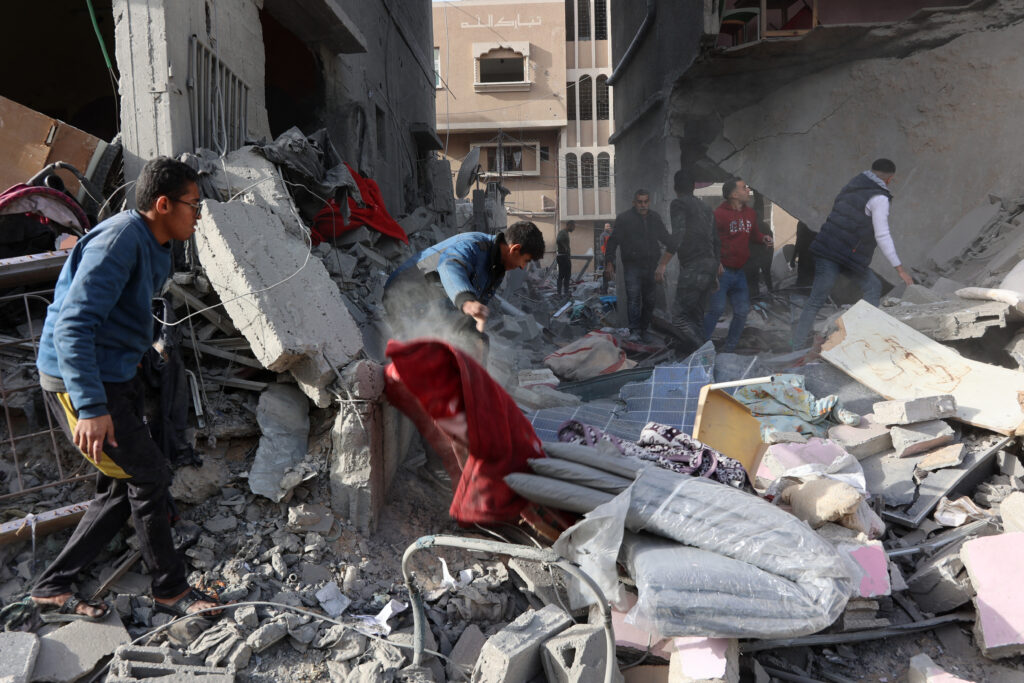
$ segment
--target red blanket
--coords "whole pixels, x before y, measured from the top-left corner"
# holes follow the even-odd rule
[[[311,231],[314,245],[338,236],[344,232],[364,225],[377,231],[408,243],[408,238],[401,226],[388,213],[378,184],[372,179],[363,177],[346,164],[360,192],[363,201],[361,205],[352,198],[348,199],[350,214],[350,222],[344,225],[339,204],[332,198],[328,199],[328,204],[315,215]]]
[[[390,340],[385,351],[392,360],[386,371],[386,395],[393,405],[410,417],[445,462],[445,466],[458,482],[450,509],[450,516],[462,525],[514,522],[528,502],[505,485],[504,476],[514,472],[528,472],[527,459],[544,457],[540,439],[513,400],[476,361],[461,351],[441,341],[420,339],[406,343]],[[469,450],[462,463],[460,455],[461,445]]]

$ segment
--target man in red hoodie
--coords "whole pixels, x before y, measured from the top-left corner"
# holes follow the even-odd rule
[[[723,184],[723,203],[714,211],[715,223],[721,245],[721,266],[718,288],[712,295],[704,322],[705,338],[710,338],[715,327],[725,309],[727,297],[732,306],[733,315],[722,351],[729,352],[735,350],[744,327],[750,309],[749,292],[744,268],[750,256],[750,243],[772,246],[772,238],[759,232],[756,212],[747,203],[750,198],[750,191],[743,179],[735,178]]]

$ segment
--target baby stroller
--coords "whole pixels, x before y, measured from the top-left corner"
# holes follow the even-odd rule
[[[96,187],[75,168],[63,162],[56,162],[45,167],[25,183],[12,186],[0,194],[0,259],[4,259],[50,251],[57,249],[57,239],[63,235],[83,236],[93,225],[80,204],[67,192],[61,179],[53,172],[59,167],[74,174],[93,197],[101,197]]]

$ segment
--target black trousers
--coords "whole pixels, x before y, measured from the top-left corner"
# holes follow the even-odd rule
[[[50,597],[69,592],[76,578],[112,539],[130,517],[134,525],[143,557],[151,575],[153,596],[161,599],[175,597],[188,589],[185,561],[174,547],[171,531],[169,487],[172,475],[167,458],[152,439],[143,417],[143,388],[141,380],[137,377],[127,382],[104,384],[118,448],[106,443],[103,451],[130,476],[126,479],[111,477],[97,471],[96,496],[62,551],[40,578],[32,592],[35,597]],[[64,411],[53,394],[44,391],[44,396],[68,432]]]
[[[718,264],[714,262],[687,264],[680,267],[672,313],[672,325],[679,338],[675,345],[678,351],[684,355],[688,355],[700,347],[706,340],[704,333],[704,320],[708,300],[716,285]]]
[[[559,254],[555,256],[558,269],[557,284],[557,290],[559,294],[563,294],[563,284],[565,294],[570,294],[571,272],[571,259],[570,255],[564,254]]]

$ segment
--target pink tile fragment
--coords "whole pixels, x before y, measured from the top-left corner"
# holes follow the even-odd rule
[[[1019,589],[1020,578],[1024,571],[1024,532],[1013,532],[973,539],[964,544],[961,555],[976,592],[977,619],[986,650],[1024,644],[1024,596]]]

